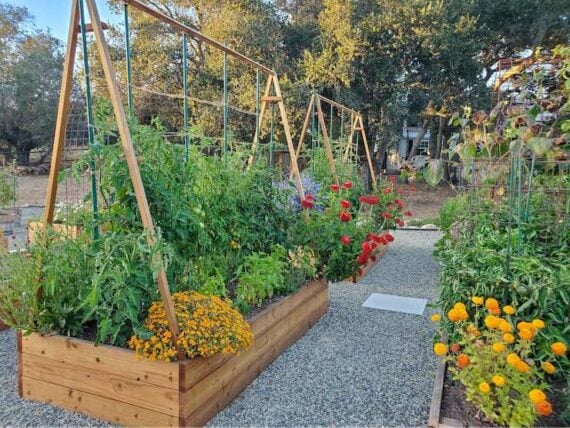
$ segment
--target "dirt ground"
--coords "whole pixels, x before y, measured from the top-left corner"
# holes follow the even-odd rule
[[[439,218],[439,211],[444,202],[449,198],[454,197],[458,192],[447,185],[433,188],[424,183],[417,184],[411,184],[407,185],[397,184],[395,189],[400,189],[404,192],[403,196],[406,203],[406,208],[412,211],[412,219],[419,220],[427,220]]]

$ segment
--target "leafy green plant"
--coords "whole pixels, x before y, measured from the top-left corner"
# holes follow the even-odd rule
[[[0,173],[0,207],[6,206],[10,203],[15,200],[14,183],[5,175]]]

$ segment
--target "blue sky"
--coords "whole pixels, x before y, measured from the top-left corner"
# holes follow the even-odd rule
[[[52,34],[63,41],[66,41],[69,22],[71,4],[71,0],[0,0],[0,2],[20,6],[24,6],[34,15],[36,27],[43,29],[49,28]],[[111,23],[117,23],[123,20],[121,16],[112,14],[105,0],[96,0],[101,18],[104,22]]]

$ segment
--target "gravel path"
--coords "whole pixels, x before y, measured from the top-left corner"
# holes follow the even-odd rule
[[[372,292],[434,299],[438,269],[430,253],[440,233],[425,231],[401,231],[396,233],[396,240],[387,255],[359,284],[338,283],[330,286],[330,308],[328,314],[299,341],[277,359],[227,408],[212,421],[213,426],[303,426],[310,425],[423,426],[427,421],[434,376],[437,362],[431,351],[432,327],[428,316],[433,312],[428,308],[423,316],[411,315],[365,308],[360,306]],[[0,332],[0,426],[107,426],[105,423],[47,405],[20,400],[17,395],[15,335],[10,331]]]

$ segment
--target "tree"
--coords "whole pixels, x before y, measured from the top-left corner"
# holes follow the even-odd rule
[[[63,59],[59,41],[49,34],[35,30],[27,30],[31,17],[25,9],[0,4],[1,17],[0,24],[0,50],[4,53],[0,59],[0,68],[3,72],[0,82],[0,145],[8,161],[15,157],[19,163],[28,163],[31,150],[38,147],[50,145],[53,138]]]

